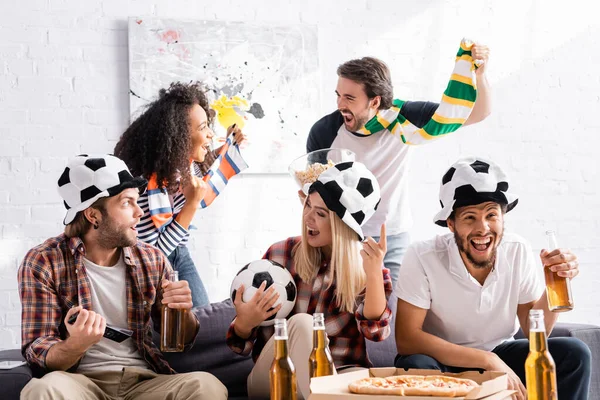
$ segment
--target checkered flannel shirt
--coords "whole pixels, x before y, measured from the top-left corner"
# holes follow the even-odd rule
[[[79,238],[68,238],[63,234],[57,237],[51,238],[30,250],[25,257],[18,271],[18,279],[22,308],[22,352],[28,363],[42,372],[48,372],[46,357],[50,348],[67,337],[64,319],[69,309],[79,305],[88,310],[93,310],[89,281],[83,263],[85,252],[83,241]],[[123,248],[124,261],[127,267],[127,275],[126,288],[127,294],[128,328],[134,332],[132,338],[142,357],[156,373],[170,374],[174,372],[152,340],[152,320],[156,331],[160,327],[160,305],[158,301],[160,282],[172,268],[161,251],[154,247],[138,241],[134,246]],[[76,371],[76,365],[68,371]]]
[[[272,245],[262,258],[277,262],[287,268],[293,277],[298,290],[295,306],[288,318],[295,314],[302,313],[312,314],[317,312],[324,313],[326,330],[329,338],[329,345],[336,368],[344,366],[355,366],[368,367],[373,366],[367,355],[365,338],[374,341],[381,341],[387,338],[391,332],[392,310],[387,306],[379,320],[367,320],[362,313],[364,302],[365,290],[358,296],[356,313],[341,312],[334,299],[336,288],[335,281],[329,288],[325,289],[329,283],[327,272],[328,266],[326,262],[322,265],[315,280],[309,283],[303,282],[295,271],[292,254],[293,249],[300,241],[301,237],[294,237]],[[252,353],[253,360],[256,361],[266,343],[274,332],[273,326],[255,328],[248,339],[243,339],[236,334],[234,328],[235,318],[231,324],[227,334],[227,344],[235,353],[246,355]],[[382,268],[386,298],[392,293],[392,280],[388,269]]]

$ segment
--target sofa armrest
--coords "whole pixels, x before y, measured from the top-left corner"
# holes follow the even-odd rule
[[[600,353],[600,326],[584,324],[558,322],[554,327],[549,337],[575,337],[585,342],[589,346],[593,354],[596,348]],[[525,337],[522,330],[520,329],[514,337],[516,339],[524,339]]]
[[[595,398],[595,399],[600,398],[600,370],[597,366],[600,359],[600,327],[593,325],[570,323],[558,323],[555,327],[550,336],[551,337],[568,336],[577,338],[584,342],[590,349],[592,356],[592,366],[590,386],[590,399]]]
[[[600,398],[595,396],[600,396],[600,368],[596,368],[594,367],[600,359],[600,326],[590,325],[586,324],[568,323],[561,322],[556,324],[550,336],[551,337],[572,337],[582,340],[589,348],[592,355],[592,369],[590,387],[590,398]],[[525,338],[521,330],[515,335],[515,338]]]
[[[586,343],[591,348],[598,348],[600,351],[600,326],[574,323],[557,323],[551,333],[550,337],[562,337],[569,336],[578,338]]]
[[[12,369],[0,370],[0,386],[2,393],[0,397],[3,399],[12,400],[19,400],[21,391],[24,387],[32,378],[32,371],[26,364]],[[19,349],[13,349],[9,350],[4,350],[0,351],[0,361],[25,361]]]

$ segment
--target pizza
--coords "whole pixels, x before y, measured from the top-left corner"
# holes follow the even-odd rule
[[[472,389],[479,386],[474,380],[438,375],[425,376],[421,375],[402,375],[383,378],[376,377],[360,379],[348,385],[350,392],[360,394],[392,395],[407,396],[426,396],[453,397],[464,396],[469,393]]]

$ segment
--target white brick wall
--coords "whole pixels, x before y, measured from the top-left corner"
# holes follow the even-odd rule
[[[323,114],[335,109],[336,65],[353,57],[372,55],[384,59],[391,66],[397,98],[438,100],[452,68],[452,56],[461,37],[470,36],[489,44],[493,52],[488,74],[494,90],[494,114],[486,121],[413,153],[411,193],[415,220],[413,239],[423,239],[444,231],[430,223],[437,206],[437,183],[444,169],[462,154],[478,154],[496,159],[514,177],[514,190],[522,196],[519,206],[507,218],[508,226],[531,240],[536,251],[545,244],[543,232],[550,227],[557,228],[560,244],[576,249],[581,259],[582,274],[573,283],[577,308],[560,319],[600,324],[600,307],[594,292],[600,282],[600,202],[598,168],[600,82],[598,78],[600,26],[587,1],[558,2],[552,1],[375,1],[276,1],[106,0],[102,2],[73,0],[23,0],[16,6],[1,5],[0,17],[0,348],[18,347],[20,343],[16,270],[27,249],[60,231],[63,212],[54,185],[68,157],[81,152],[111,151],[128,121],[127,16],[142,16],[318,24]],[[271,243],[299,232],[300,209],[290,177],[283,175],[246,175],[232,181],[226,192],[209,209],[198,214],[190,246],[213,302],[225,298],[233,275],[242,264],[259,257]]]

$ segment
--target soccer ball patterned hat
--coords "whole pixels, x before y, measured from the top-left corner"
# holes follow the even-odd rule
[[[381,199],[379,184],[373,174],[361,162],[341,162],[321,173],[316,181],[311,184],[308,193],[318,192],[329,209],[337,214],[342,221],[358,234],[360,240],[365,240],[361,226],[371,218],[376,211]]]
[[[466,157],[460,159],[452,165],[444,175],[440,186],[439,199],[442,209],[434,216],[434,222],[438,225],[447,227],[446,221],[454,210],[460,207],[475,205],[491,201],[507,206],[507,212],[512,210],[519,203],[516,195],[509,192],[508,178],[497,164],[479,157]]]
[[[69,160],[68,164],[58,181],[58,190],[66,208],[67,212],[63,222],[67,225],[73,221],[77,213],[89,207],[97,200],[103,197],[110,197],[116,195],[129,188],[138,188],[141,195],[145,190],[148,181],[142,177],[133,177],[124,162],[120,159],[112,155],[79,155]]]

